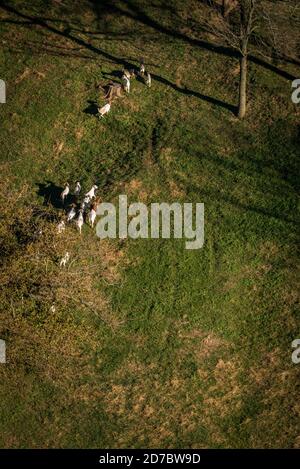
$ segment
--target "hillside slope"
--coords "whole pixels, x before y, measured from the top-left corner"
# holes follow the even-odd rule
[[[6,340],[8,363],[0,366],[1,379],[0,394],[1,447],[266,447],[300,447],[299,367],[291,362],[291,342],[299,336],[298,281],[299,177],[299,106],[291,104],[291,78],[296,75],[297,69],[292,63],[264,64],[250,63],[248,118],[242,123],[235,118],[238,84],[238,61],[196,25],[199,2],[152,2],[129,0],[112,2],[72,1],[34,1],[27,4],[18,0],[4,3],[0,10],[1,54],[0,75],[7,83],[7,104],[0,105],[1,191],[1,312],[0,337]],[[205,202],[205,245],[201,250],[187,251],[183,240],[121,240],[100,241],[86,224],[81,237],[71,225],[59,236],[55,227],[63,212],[57,197],[67,180],[73,185],[78,179],[87,191],[96,181],[102,200],[116,202],[119,194],[127,194],[130,201],[157,202]],[[150,90],[139,80],[132,81],[131,93],[115,102],[110,113],[101,121],[94,116],[95,103],[105,104],[100,86],[117,79],[122,67],[137,67],[142,57],[153,78]],[[67,248],[72,260],[65,271],[58,264]]]

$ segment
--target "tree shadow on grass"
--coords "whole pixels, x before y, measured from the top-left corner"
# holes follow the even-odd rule
[[[37,17],[35,18],[20,12],[10,6],[1,4],[1,8],[20,17],[57,35],[62,36],[91,51],[107,59],[111,62],[119,64],[121,66],[129,69],[136,68],[135,65],[122,58],[117,57],[108,52],[105,51],[86,42],[82,39],[71,34],[71,30],[68,28],[61,30],[47,23],[43,18]],[[186,87],[183,88],[178,86],[167,79],[156,74],[152,73],[152,79],[174,89],[175,91],[189,96],[193,96],[209,103],[223,108],[236,114],[237,110],[236,106],[230,104],[190,89]],[[211,50],[216,49],[212,45]]]
[[[101,3],[101,12],[105,6],[110,9],[110,11],[120,14],[149,27],[159,32],[183,41],[189,44],[212,52],[230,57],[240,58],[239,52],[230,47],[214,44],[202,39],[194,38],[190,37],[183,33],[167,26],[152,18],[142,9],[138,3],[131,0],[122,0],[118,5],[106,0],[90,0],[94,6],[96,13]],[[265,68],[288,80],[293,80],[297,77],[260,58],[253,56],[251,53],[248,58],[252,62]],[[203,4],[209,2],[201,0]]]

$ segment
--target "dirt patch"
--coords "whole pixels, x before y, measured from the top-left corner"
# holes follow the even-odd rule
[[[127,194],[135,194],[140,191],[143,185],[143,183],[141,180],[137,179],[132,179],[130,182],[125,185],[125,189]]]
[[[177,198],[181,198],[185,196],[185,191],[181,188],[173,181],[169,181],[169,186],[172,197]]]

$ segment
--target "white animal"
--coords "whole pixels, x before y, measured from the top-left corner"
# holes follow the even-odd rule
[[[64,204],[65,199],[69,193],[70,190],[69,185],[70,184],[66,183],[65,187],[61,194],[61,198]]]
[[[99,188],[98,187],[97,185],[93,185],[90,191],[85,194],[85,196],[90,198],[91,199],[95,197],[95,190]]]
[[[149,72],[147,72],[146,75],[146,84],[150,89],[151,85],[151,76]]]
[[[80,233],[81,234],[82,227],[84,223],[83,215],[83,211],[84,210],[80,209],[78,217],[76,221],[76,223]]]
[[[50,312],[55,313],[56,309],[54,303],[52,306],[51,304],[50,311]]]
[[[81,189],[81,185],[79,181],[77,181],[76,184],[74,191],[74,195],[77,196],[80,194]]]
[[[125,69],[123,69],[123,74],[122,79],[125,77],[129,79],[131,78],[131,74],[130,71],[129,71]]]
[[[93,228],[96,217],[96,211],[94,207],[95,206],[93,206],[90,211],[88,217],[89,222],[91,227]]]
[[[144,75],[145,71],[145,67],[143,62],[141,62],[140,67],[140,74],[143,75]]]
[[[64,220],[62,220],[58,223],[57,228],[58,233],[62,233],[65,229],[65,224]]]
[[[60,267],[65,267],[67,262],[69,261],[70,257],[69,252],[66,252],[66,253],[62,258],[60,261]]]
[[[89,196],[85,196],[85,197],[80,207],[82,211],[85,211],[88,207],[90,203],[91,200]]]
[[[130,93],[130,79],[125,75],[124,74],[122,78],[124,82],[124,89],[126,93]]]
[[[104,115],[110,111],[111,106],[108,102],[107,104],[102,107],[103,108],[98,108],[98,111],[100,115],[100,118],[103,118]]]
[[[76,214],[76,211],[73,205],[72,207],[68,213],[67,216],[67,222],[69,222],[74,218]]]

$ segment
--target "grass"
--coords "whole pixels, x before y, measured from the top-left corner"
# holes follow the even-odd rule
[[[65,2],[34,2],[27,5],[17,0],[0,9],[1,51],[0,75],[7,83],[7,104],[1,106],[1,248],[3,253],[1,271],[1,337],[7,340],[8,364],[1,366],[0,447],[211,447],[215,448],[234,447],[299,447],[299,369],[291,361],[291,341],[299,336],[298,283],[298,199],[299,108],[291,103],[291,83],[275,72],[250,62],[249,112],[245,122],[239,122],[230,109],[237,101],[237,60],[183,39],[194,34],[185,26],[187,17],[197,19],[197,2],[174,2],[173,10],[167,10],[164,2],[117,2],[113,8],[104,2]],[[100,241],[86,225],[81,238],[71,226],[59,237],[54,225],[62,210],[44,204],[48,182],[58,188],[79,178],[85,190],[97,181],[102,199],[113,202],[123,192],[133,201],[205,202],[205,246],[200,251],[186,251],[183,240],[152,240]],[[133,82],[131,94],[113,104],[111,113],[101,122],[88,112],[90,101],[104,102],[97,84],[105,84],[124,63],[137,65],[141,56],[154,77],[150,91],[139,81]],[[64,273],[57,265],[68,246],[72,262]],[[280,67],[295,75],[294,65],[281,63]]]

